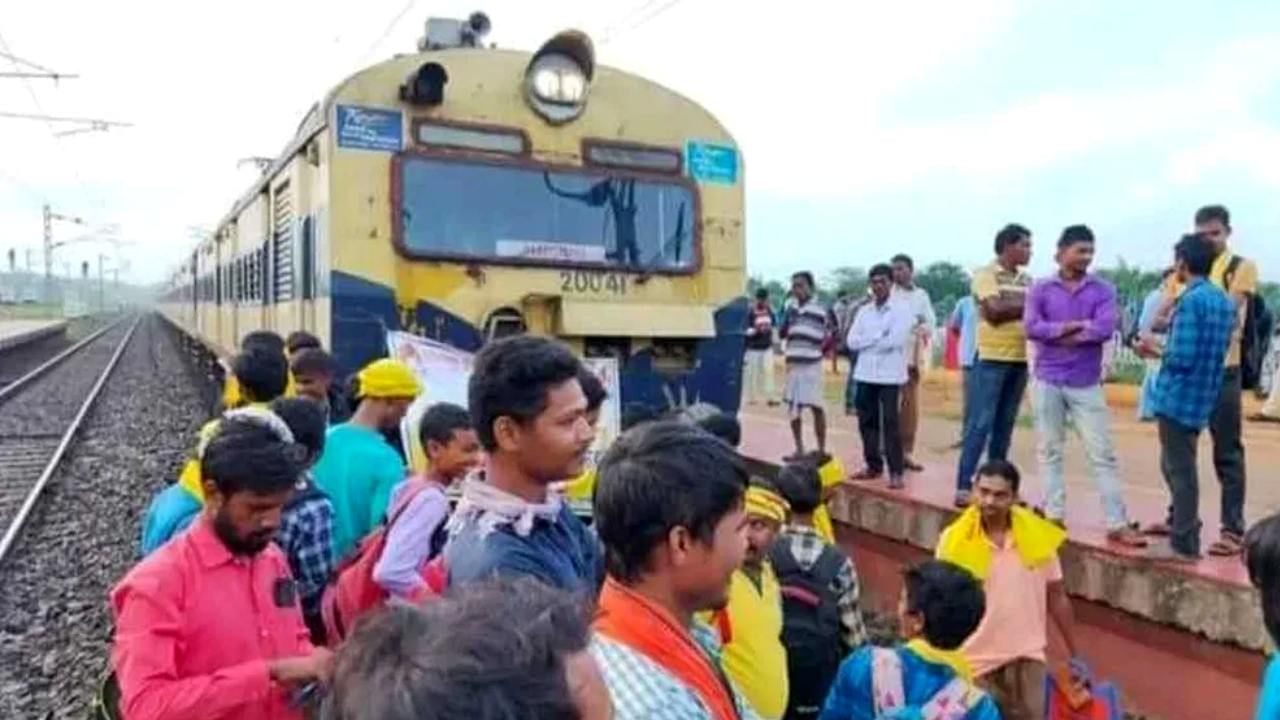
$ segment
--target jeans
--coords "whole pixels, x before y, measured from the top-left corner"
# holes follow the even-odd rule
[[[1159,416],[1158,423],[1161,469],[1169,488],[1172,501],[1169,518],[1170,534],[1170,543],[1173,549],[1182,554],[1196,556],[1200,555],[1200,534],[1201,524],[1198,514],[1198,487],[1197,448],[1200,431],[1185,427],[1175,421]]]
[[[772,349],[747,349],[745,355],[745,377],[744,382],[748,404],[754,404],[762,400],[771,401],[775,399],[774,368]]]
[[[883,472],[886,459],[891,477],[899,477],[904,473],[905,461],[900,435],[899,402],[900,386],[858,382],[857,387],[857,415],[867,469],[876,474]]]
[[[1108,530],[1124,529],[1128,520],[1118,475],[1118,464],[1110,432],[1110,415],[1102,385],[1078,388],[1053,385],[1037,380],[1033,385],[1035,421],[1039,441],[1038,454],[1041,472],[1046,484],[1045,515],[1051,519],[1063,519],[1065,514],[1066,490],[1063,469],[1063,449],[1066,439],[1068,422],[1074,425],[1084,443],[1092,477],[1101,495]]]
[[[1221,530],[1243,536],[1245,531],[1244,510],[1246,486],[1245,449],[1242,440],[1242,381],[1239,367],[1225,369],[1221,390],[1210,420],[1209,429],[1213,442],[1213,460],[1218,480],[1221,487]]]
[[[846,384],[844,398],[846,413],[852,415],[856,415],[856,391],[857,383],[854,376],[854,366],[856,363],[856,355],[850,361],[850,366]]]
[[[979,360],[970,371],[969,398],[966,403],[968,417],[964,433],[964,441],[957,472],[957,489],[966,492],[971,489],[974,475],[985,449],[989,460],[1006,459],[1018,413],[1027,382],[1027,363]]]

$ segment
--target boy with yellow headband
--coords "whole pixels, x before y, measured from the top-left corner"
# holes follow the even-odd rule
[[[787,653],[781,639],[783,624],[781,588],[769,560],[769,553],[789,511],[788,503],[773,488],[753,484],[746,490],[745,507],[748,523],[746,531],[747,546],[742,565],[731,577],[727,607],[712,614],[711,623],[721,635],[724,669],[763,720],[782,720],[787,708],[788,694]]]
[[[406,477],[406,465],[399,453],[384,438],[383,432],[397,428],[420,389],[416,378],[408,366],[396,360],[382,359],[369,364],[357,374],[355,395],[358,405],[350,421],[333,427],[328,431],[324,452],[313,471],[315,482],[333,501],[335,511],[333,533],[335,557],[342,558],[366,535],[383,520],[392,491]]]

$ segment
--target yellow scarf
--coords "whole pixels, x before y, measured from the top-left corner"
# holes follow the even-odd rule
[[[219,425],[221,418],[215,418],[206,422],[199,431],[197,448],[194,457],[188,460],[181,471],[178,482],[184,489],[202,505],[204,504],[204,493],[201,470],[201,459],[203,455],[204,449],[212,438]],[[268,409],[268,403],[249,403],[245,407]]]
[[[973,684],[973,674],[972,669],[968,661],[960,650],[943,650],[931,645],[928,641],[922,638],[916,638],[906,642],[904,647],[914,653],[927,662],[943,665],[954,670],[959,677],[967,683]]]
[[[968,570],[981,580],[986,580],[993,554],[991,544],[982,528],[980,511],[975,505],[967,509],[945,530],[940,538],[936,554],[939,559],[951,562]],[[1011,512],[1011,526],[1010,530],[1015,548],[1027,568],[1034,568],[1052,559],[1067,536],[1066,531],[1023,507],[1015,506]]]
[[[822,465],[819,469],[819,475],[823,492],[842,483],[846,475],[845,468],[839,459],[833,456],[830,460]],[[834,528],[826,502],[825,501],[815,509],[813,520],[815,529],[824,540],[832,544],[836,543]]]

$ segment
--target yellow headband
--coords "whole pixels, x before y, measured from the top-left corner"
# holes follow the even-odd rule
[[[756,486],[748,487],[745,497],[745,505],[747,514],[761,517],[781,523],[785,522],[790,509],[789,503],[778,494],[768,489]]]
[[[417,379],[410,368],[402,362],[389,359],[381,359],[370,364],[358,373],[358,399],[369,398],[379,399],[392,398],[414,398],[419,394],[420,388]]]

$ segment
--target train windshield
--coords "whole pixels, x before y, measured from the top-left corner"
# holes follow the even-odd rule
[[[418,257],[483,259],[543,265],[586,265],[631,268],[648,272],[686,272],[696,269],[698,257],[694,234],[696,205],[693,190],[679,182],[636,178],[594,169],[567,171],[520,166],[479,164],[420,157],[404,157],[400,172],[401,241],[407,252]]]

